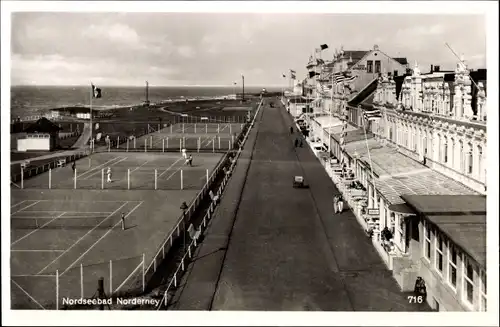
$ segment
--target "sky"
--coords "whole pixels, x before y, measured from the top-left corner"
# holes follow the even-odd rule
[[[426,71],[431,64],[440,65],[442,70],[455,68],[458,60],[445,45],[446,41],[458,54],[463,54],[470,68],[486,68],[486,18],[481,15],[356,14],[240,13],[113,13],[48,12],[18,12],[11,15],[11,84],[16,85],[84,85],[90,82],[101,85],[140,86],[147,79],[151,86],[186,85],[230,85],[241,80],[241,74],[245,75],[245,85],[271,86],[287,84],[281,75],[292,69],[296,70],[299,78],[305,77],[308,58],[321,43],[330,46],[323,53],[323,59],[331,59],[334,48],[348,50],[371,50],[376,43],[382,51],[393,57],[406,57],[413,66],[416,59],[422,71]]]

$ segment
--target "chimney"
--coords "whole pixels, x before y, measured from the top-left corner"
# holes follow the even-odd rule
[[[439,65],[435,65],[434,67],[434,71],[436,72],[440,72],[440,66]]]
[[[431,63],[430,69],[430,73],[433,73],[434,71],[434,67]]]

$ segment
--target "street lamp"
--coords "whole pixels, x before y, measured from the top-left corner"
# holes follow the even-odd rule
[[[185,222],[186,216],[186,211],[188,208],[188,206],[185,201],[181,203],[180,209],[182,210],[183,214],[183,251],[183,256],[185,252],[186,234],[186,220]]]

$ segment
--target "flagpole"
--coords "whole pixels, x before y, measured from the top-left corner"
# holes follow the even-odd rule
[[[92,82],[91,81],[90,99],[90,107],[89,112],[90,110],[90,140],[92,149],[90,150],[93,150],[93,127],[92,102],[93,97],[94,89]]]

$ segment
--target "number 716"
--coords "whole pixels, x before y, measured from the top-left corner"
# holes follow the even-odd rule
[[[411,303],[416,303],[420,304],[423,303],[423,296],[419,296],[409,295],[411,296],[407,296],[408,301],[411,305]]]

